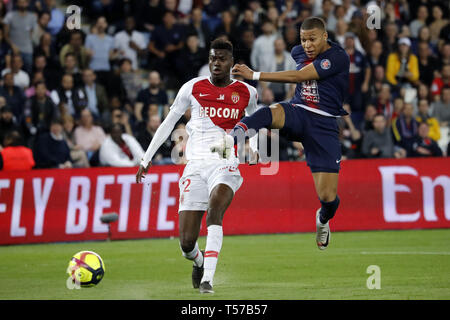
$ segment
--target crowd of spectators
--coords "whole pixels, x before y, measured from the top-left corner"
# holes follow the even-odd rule
[[[235,63],[244,63],[256,70],[271,72],[296,68],[289,51],[299,43],[299,29],[304,19],[312,15],[323,17],[330,39],[340,44],[350,56],[350,74],[349,95],[344,107],[351,115],[339,119],[343,158],[399,158],[449,155],[450,95],[450,41],[449,2],[444,0],[268,0],[202,0],[0,0],[0,169],[91,167],[96,166],[136,166],[168,112],[171,103],[181,85],[193,77],[208,74],[208,47],[213,38],[222,37],[233,42]],[[259,105],[263,107],[293,97],[295,85],[248,81],[259,91]],[[161,147],[154,159],[153,164],[171,164],[173,151],[181,155],[186,141],[169,138]],[[279,136],[281,161],[296,161],[305,158],[302,145]],[[368,5],[376,5],[381,9],[379,30],[367,28]],[[69,21],[77,11],[65,11],[69,5],[77,5],[81,10],[81,29],[72,29]],[[175,128],[182,130],[190,118],[189,110]],[[266,130],[268,136],[276,134]]]

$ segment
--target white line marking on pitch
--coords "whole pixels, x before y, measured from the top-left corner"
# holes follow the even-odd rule
[[[361,252],[361,254],[366,255],[450,255],[450,252],[367,252],[363,251],[365,252]]]

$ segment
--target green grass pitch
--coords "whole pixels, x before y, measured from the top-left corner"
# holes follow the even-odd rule
[[[225,236],[215,278],[215,295],[201,295],[191,287],[192,263],[182,258],[177,239],[159,239],[26,245],[0,247],[0,299],[161,299],[165,300],[180,299],[264,299],[272,300],[283,299],[293,300],[306,299],[450,299],[450,229],[434,230],[349,232],[333,232],[329,249],[322,251],[318,250],[315,244],[315,235],[311,233],[244,236]],[[68,290],[66,286],[66,270],[70,257],[80,250],[93,250],[102,256],[106,266],[105,277],[97,287]],[[367,289],[366,282],[368,277],[367,268],[371,265],[376,265],[380,268],[381,289]],[[199,241],[200,247],[204,247],[206,238],[202,237]]]

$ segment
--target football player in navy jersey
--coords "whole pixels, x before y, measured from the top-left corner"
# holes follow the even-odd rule
[[[311,169],[317,194],[322,206],[316,211],[316,242],[319,249],[323,250],[328,247],[330,240],[330,234],[329,221],[336,213],[340,200],[337,194],[338,178],[341,159],[341,150],[338,134],[337,117],[348,115],[346,111],[342,108],[345,97],[348,91],[349,77],[349,58],[345,50],[335,43],[329,40],[324,21],[317,17],[309,17],[303,23],[300,30],[301,44],[292,49],[291,54],[297,65],[296,70],[273,72],[255,72],[245,65],[236,64],[232,70],[232,74],[251,80],[259,80],[269,82],[296,83],[295,95],[290,101],[273,104],[269,107],[260,109],[250,116],[244,118],[238,123],[230,134],[236,140],[237,135],[250,129],[257,130],[264,128],[281,129],[280,133],[295,141],[300,141],[304,146],[307,164]],[[224,139],[230,140],[229,136]]]

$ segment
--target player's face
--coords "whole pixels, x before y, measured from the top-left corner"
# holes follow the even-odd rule
[[[216,79],[221,79],[230,76],[230,71],[233,64],[233,59],[229,51],[221,49],[211,49],[209,55],[209,67],[212,77]]]
[[[315,58],[319,54],[324,51],[327,43],[328,36],[326,32],[317,28],[309,30],[305,30],[301,29],[300,32],[300,38],[302,47],[303,47],[308,58]]]

